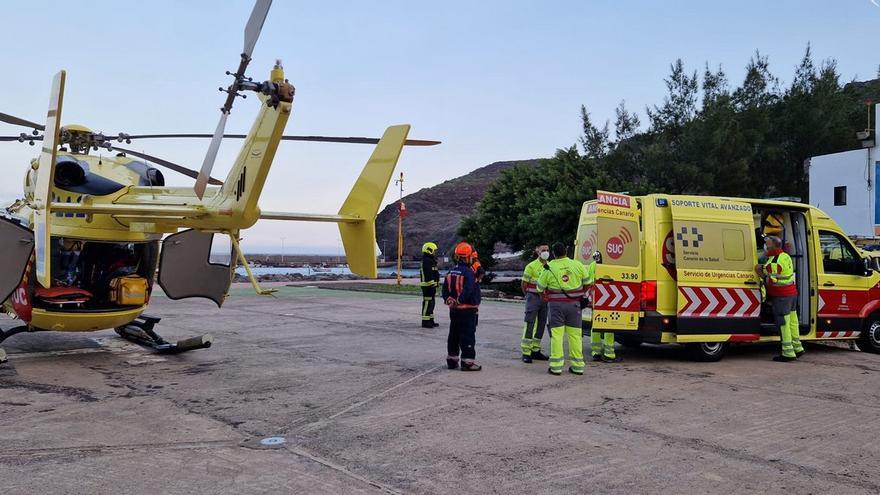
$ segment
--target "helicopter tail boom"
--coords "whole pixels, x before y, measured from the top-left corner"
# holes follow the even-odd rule
[[[347,260],[351,271],[356,274],[370,278],[377,277],[375,220],[410,129],[410,125],[395,125],[387,128],[337,214],[313,214],[274,212],[263,212],[259,218],[272,220],[333,222],[338,223]]]

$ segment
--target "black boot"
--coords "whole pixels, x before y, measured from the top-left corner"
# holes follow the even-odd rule
[[[798,359],[795,357],[790,357],[782,355],[776,355],[778,356],[774,356],[773,361],[780,362],[790,362],[795,361]]]
[[[533,362],[533,358],[529,355],[523,354],[521,358],[522,362],[527,363],[531,363]]]
[[[421,325],[423,329],[424,328],[429,328],[433,329],[435,327],[434,323],[428,320],[423,320]]]
[[[531,354],[531,359],[541,361],[545,361],[549,360],[549,357],[545,355],[539,350],[540,351],[532,351]]]
[[[456,357],[447,357],[446,360],[447,365],[448,369],[455,369],[458,367],[459,363],[459,359]]]
[[[464,371],[479,371],[483,368],[482,367],[481,365],[475,362],[464,362],[464,360],[461,364],[461,370]]]

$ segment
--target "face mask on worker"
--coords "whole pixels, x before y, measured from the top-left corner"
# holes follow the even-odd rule
[[[550,257],[550,255],[549,251],[541,251],[539,254],[540,259],[547,261]]]

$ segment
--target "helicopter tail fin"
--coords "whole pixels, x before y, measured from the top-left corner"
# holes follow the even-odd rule
[[[251,227],[260,217],[258,202],[292,108],[292,103],[283,101],[273,108],[264,103],[240,150],[238,157],[220,189],[211,200],[207,194],[205,200],[222,211],[240,229]]]
[[[352,272],[370,278],[377,277],[376,256],[376,241],[375,220],[410,129],[410,125],[395,125],[387,128],[339,211],[340,216],[360,218],[359,222],[339,222],[339,228],[348,264]]]

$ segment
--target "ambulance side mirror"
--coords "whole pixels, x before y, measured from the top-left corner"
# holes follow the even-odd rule
[[[867,277],[872,275],[874,271],[871,262],[872,261],[868,258],[864,258],[862,259],[863,263],[863,276]]]

